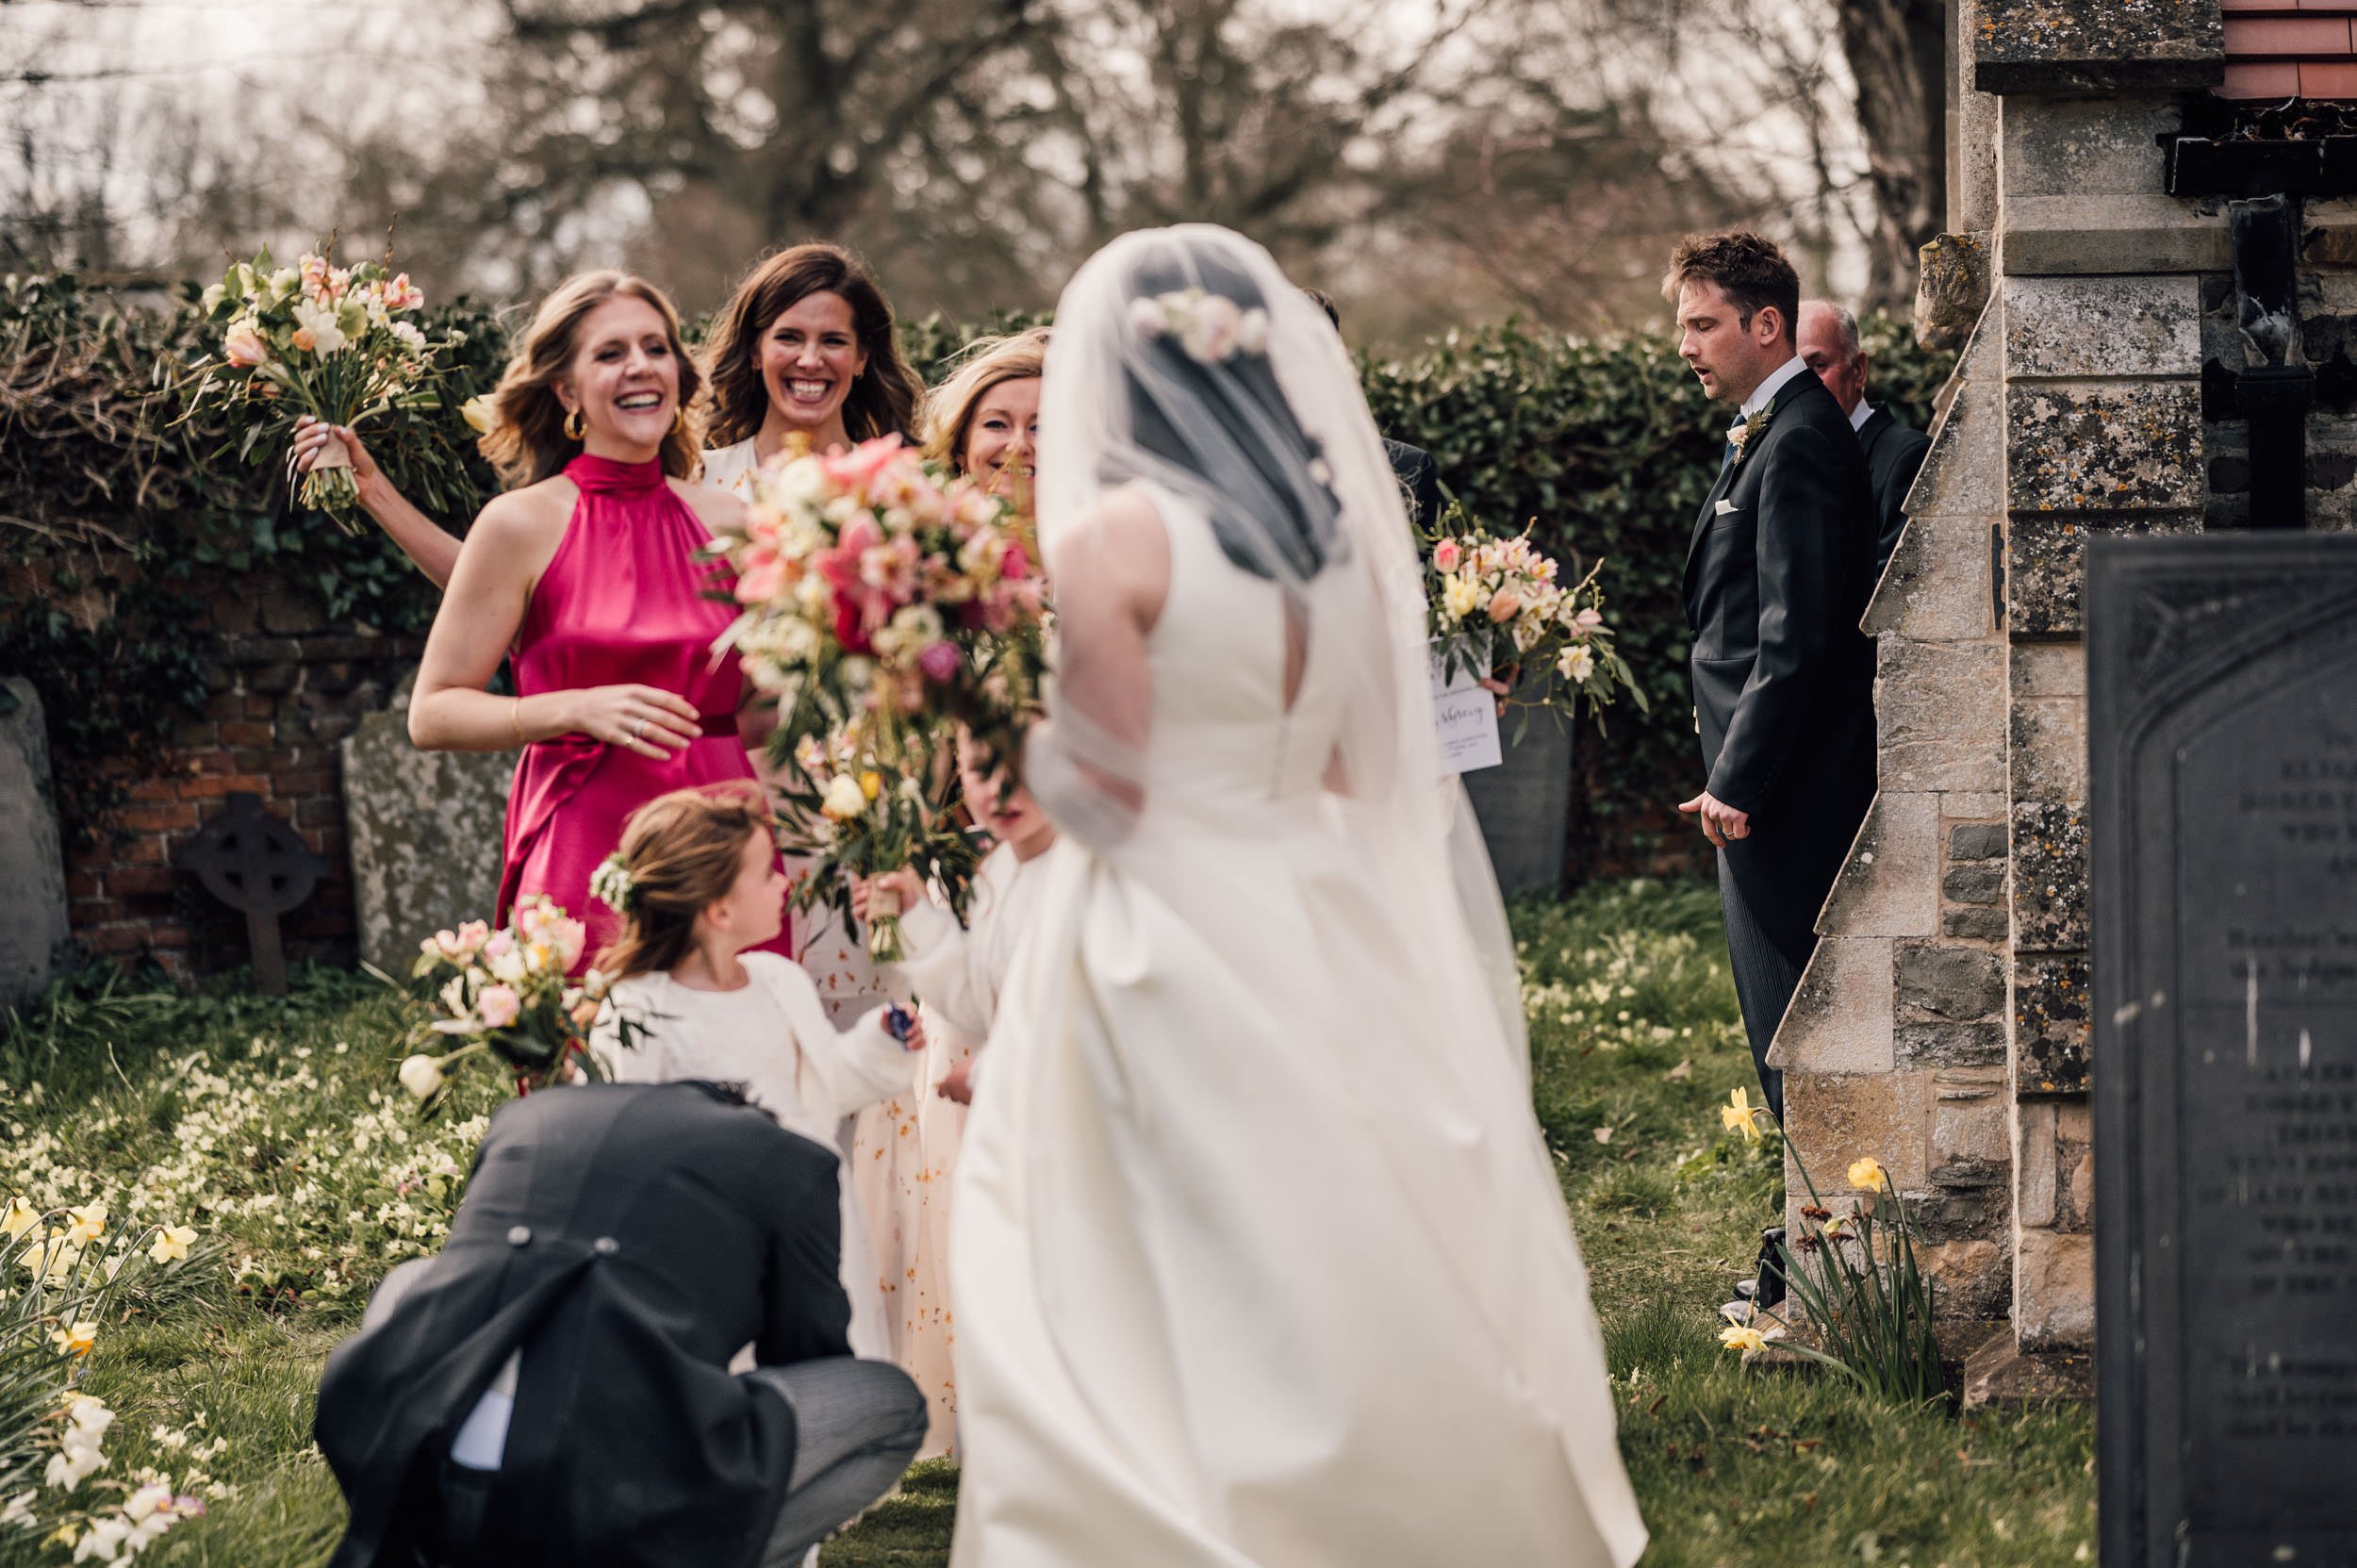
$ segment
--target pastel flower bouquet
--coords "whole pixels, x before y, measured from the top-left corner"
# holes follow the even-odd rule
[[[1508,707],[1549,708],[1575,718],[1585,709],[1597,718],[1624,691],[1642,711],[1648,700],[1615,646],[1614,633],[1603,615],[1602,561],[1574,585],[1563,586],[1558,563],[1533,546],[1527,533],[1501,539],[1484,529],[1454,496],[1435,530],[1426,536],[1426,581],[1431,632],[1447,676],[1474,668]]]
[[[830,455],[788,454],[754,477],[744,525],[714,547],[734,571],[739,616],[715,645],[741,657],[749,683],[778,711],[770,744],[783,845],[816,863],[796,895],[802,908],[830,896],[848,901],[839,873],[868,875],[927,861],[929,870],[953,876],[971,860],[947,820],[949,737],[962,726],[986,753],[1014,759],[1044,673],[1046,591],[1034,547],[1012,506],[973,479],[945,474],[890,436]],[[870,911],[870,953],[886,962],[899,955],[897,914],[887,906]]]
[[[606,1000],[604,980],[593,969],[577,982],[568,975],[587,940],[585,928],[542,894],[520,900],[508,925],[497,930],[476,920],[424,939],[412,972],[419,979],[446,977],[434,997],[435,1017],[417,1032],[417,1045],[459,1044],[438,1054],[421,1049],[407,1056],[398,1067],[399,1081],[429,1116],[439,1108],[449,1073],[472,1060],[497,1062],[522,1094],[579,1076],[602,1078],[605,1071],[587,1043]],[[638,1021],[619,1019],[624,1046],[634,1044]]]
[[[389,424],[387,457],[404,470],[431,469],[437,478],[463,468],[452,421],[440,415],[459,408],[465,388],[450,386],[463,333],[427,329],[423,294],[407,276],[373,260],[344,269],[308,253],[293,267],[277,266],[266,251],[234,265],[201,296],[206,322],[220,333],[214,351],[195,362],[182,389],[184,417],[225,427],[228,450],[247,462],[268,460],[286,449],[301,415],[345,427]],[[327,514],[348,531],[357,531],[358,493],[344,447],[331,439],[300,485],[300,504]]]

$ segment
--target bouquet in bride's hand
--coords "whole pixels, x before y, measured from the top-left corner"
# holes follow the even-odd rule
[[[1034,548],[1014,508],[972,478],[946,475],[890,436],[827,456],[789,454],[754,476],[743,522],[714,547],[734,570],[739,616],[715,645],[740,656],[748,681],[778,712],[770,743],[783,846],[817,863],[797,894],[799,904],[848,900],[845,880],[919,863],[955,877],[964,842],[949,827],[945,804],[952,732],[963,724],[986,754],[1015,760],[1044,670],[1045,592]],[[870,952],[887,962],[898,955],[898,923],[889,914],[870,920]]]
[[[409,465],[454,474],[464,467],[452,420],[455,351],[465,340],[461,332],[430,332],[423,317],[424,296],[406,275],[372,260],[343,269],[307,253],[295,267],[276,266],[266,250],[250,261],[236,262],[201,298],[207,329],[217,334],[213,352],[194,362],[182,388],[184,418],[223,425],[229,435],[225,450],[251,462],[286,451],[298,419],[307,415],[332,426],[363,429],[405,420],[400,447]],[[356,531],[357,488],[343,443],[330,440],[300,482],[300,504],[327,514],[348,531]]]
[[[1508,537],[1492,536],[1455,497],[1426,540],[1425,566],[1430,627],[1446,676],[1473,668],[1502,707],[1547,707],[1576,717],[1584,709],[1597,717],[1624,691],[1642,711],[1648,701],[1615,647],[1614,634],[1603,612],[1602,561],[1573,586],[1562,586],[1558,563],[1534,547],[1527,533]]]
[[[434,1017],[416,1030],[413,1043],[421,1048],[400,1064],[398,1079],[428,1115],[438,1109],[448,1076],[471,1061],[493,1065],[523,1093],[553,1083],[607,1076],[588,1042],[607,999],[605,981],[593,969],[576,982],[568,974],[586,941],[585,928],[542,894],[521,900],[507,925],[496,930],[479,920],[424,938],[412,972],[419,979],[446,977],[434,995]],[[632,1046],[642,1024],[627,1015],[618,1020],[622,1044]]]

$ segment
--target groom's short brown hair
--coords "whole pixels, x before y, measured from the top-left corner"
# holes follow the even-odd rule
[[[1739,324],[1747,328],[1755,312],[1772,306],[1779,311],[1788,339],[1796,334],[1801,289],[1798,273],[1778,245],[1755,232],[1739,231],[1688,237],[1674,248],[1663,284],[1663,296],[1674,304],[1682,288],[1690,283],[1715,283],[1739,311]]]

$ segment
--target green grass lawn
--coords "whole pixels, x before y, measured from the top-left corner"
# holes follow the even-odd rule
[[[1715,1107],[1753,1077],[1734,1010],[1713,888],[1630,883],[1518,913],[1540,1117],[1557,1155],[1607,1332],[1626,1460],[1655,1540],[1644,1562],[1667,1568],[1847,1564],[2010,1568],[2093,1560],[2093,1413],[2082,1406],[1968,1416],[1880,1407],[1821,1374],[1744,1369],[1716,1344],[1714,1312],[1780,1207],[1774,1146],[1747,1146],[1721,1131]],[[94,1487],[150,1467],[213,1493],[206,1514],[165,1534],[140,1560],[234,1568],[305,1568],[323,1560],[340,1531],[341,1504],[307,1433],[318,1367],[387,1265],[437,1246],[494,1090],[478,1082],[443,1120],[420,1125],[390,1078],[403,1019],[386,992],[344,976],[314,975],[290,998],[60,998],[0,1037],[0,1193],[41,1208],[106,1199],[114,1225],[192,1222],[208,1237],[169,1293],[134,1292],[100,1330],[85,1386],[119,1412]],[[825,1553],[827,1568],[915,1568],[945,1562],[955,1504],[955,1467],[932,1464]],[[36,1533],[0,1528],[0,1568],[69,1560]],[[207,1439],[225,1444],[215,1458],[190,1460]]]

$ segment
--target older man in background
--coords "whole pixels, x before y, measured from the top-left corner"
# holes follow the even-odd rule
[[[1867,402],[1869,361],[1862,349],[1855,319],[1850,310],[1826,299],[1805,300],[1799,313],[1798,340],[1801,357],[1832,392],[1857,434],[1867,457],[1877,515],[1876,574],[1886,569],[1904,525],[1904,503],[1929,448],[1929,437],[1898,421],[1888,409]]]

